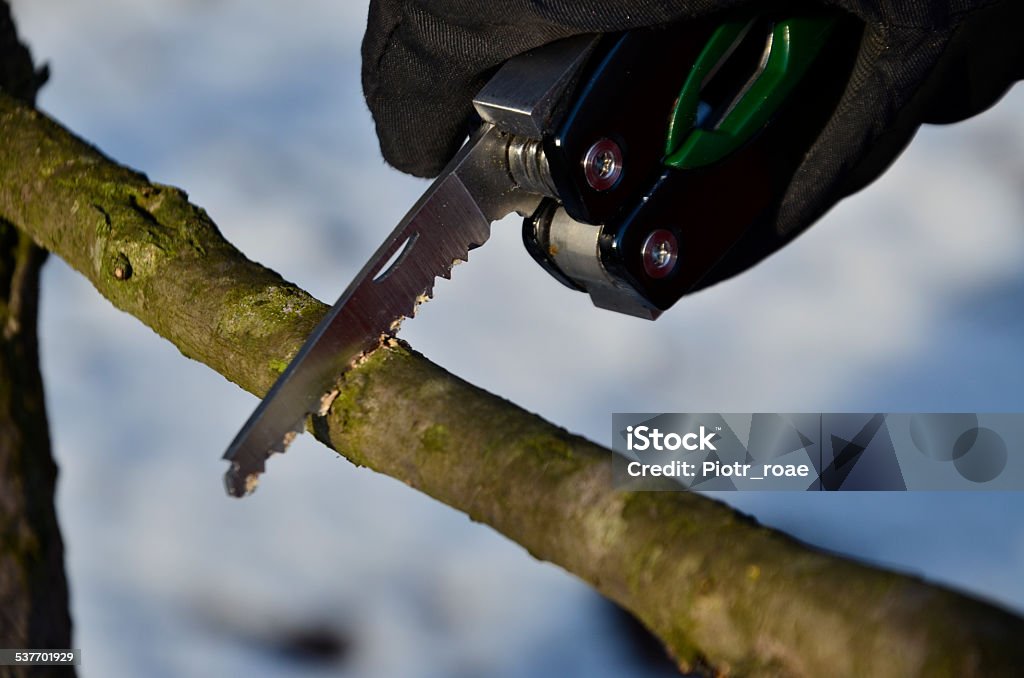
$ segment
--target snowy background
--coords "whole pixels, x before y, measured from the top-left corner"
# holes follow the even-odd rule
[[[55,449],[61,471],[58,502],[67,550],[76,646],[84,649],[83,677],[260,675],[429,676],[643,675],[650,672],[605,604],[583,584],[487,529],[396,482],[351,465],[305,438],[273,461],[256,495],[239,502],[223,495],[221,453],[257,401],[203,366],[187,361],[139,322],[115,310],[60,261],[52,258],[44,275],[42,350]],[[594,310],[586,297],[561,288],[520,247],[518,219],[507,221],[403,331],[404,338],[448,370],[607,445],[612,411],[1024,411],[1024,313],[1024,88],[981,117],[953,128],[925,129],[883,181],[840,206],[794,245],[736,280],[683,301],[655,324]],[[13,0],[15,19],[38,60],[50,62],[53,74],[40,106],[116,159],[187,190],[239,248],[329,303],[426,185],[384,167],[360,91],[358,47],[365,21],[365,3],[319,0],[277,3],[236,0]],[[978,494],[732,494],[722,498],[810,542],[943,581],[1024,612],[1024,495]],[[289,650],[312,632],[343,645],[333,660],[315,662]]]

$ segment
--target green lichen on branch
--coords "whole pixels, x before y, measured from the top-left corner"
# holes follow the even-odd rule
[[[612,489],[610,452],[452,376],[399,342],[389,342],[344,376],[328,414],[310,422],[316,436],[352,461],[397,478],[507,535],[536,557],[562,566],[632,612],[660,637],[682,666],[735,675],[811,676],[1010,675],[1024,664],[1024,621],[994,607],[907,576],[887,572],[817,551],[696,493],[627,493]],[[103,295],[171,340],[184,354],[201,361],[255,394],[263,395],[325,310],[324,306],[273,273],[246,259],[222,238],[209,217],[177,189],[149,184],[144,176],[120,167],[49,119],[0,95],[0,162],[0,212],[89,278]]]
[[[0,132],[5,142],[0,146],[0,200],[5,206],[4,215],[15,224],[34,224],[30,234],[43,247],[58,252],[116,306],[140,318],[189,357],[200,360],[252,392],[263,393],[278,376],[280,364],[286,362],[326,310],[324,305],[271,271],[250,262],[225,240],[205,211],[191,204],[183,190],[151,183],[144,175],[112,162],[93,147],[79,139],[41,113],[3,96],[0,100]],[[155,311],[155,300],[174,300]]]

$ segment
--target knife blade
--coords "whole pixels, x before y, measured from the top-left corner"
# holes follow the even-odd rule
[[[489,237],[491,223],[515,211],[525,216],[536,208],[542,197],[519,189],[507,171],[508,135],[489,123],[484,123],[381,245],[316,328],[232,442],[223,458],[232,463],[224,478],[229,495],[240,497],[253,491],[271,453],[283,452],[295,434],[302,431],[307,416],[320,410],[322,398],[331,391],[339,376],[365,353],[379,346],[383,338],[394,335],[402,319],[412,317],[418,304],[430,298],[436,276],[449,277],[454,263],[467,260],[469,251],[484,244]]]

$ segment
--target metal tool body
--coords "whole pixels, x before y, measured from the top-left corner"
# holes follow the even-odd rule
[[[810,12],[798,15],[768,14],[742,21],[690,23],[676,41],[657,37],[664,29],[644,29],[606,37],[578,95],[559,127],[542,141],[556,191],[524,225],[524,242],[535,259],[565,285],[587,292],[597,306],[653,320],[683,296],[744,270],[791,240],[796,235],[776,233],[774,217],[794,173],[835,108],[851,71],[861,31],[860,23],[835,14]],[[600,175],[611,164],[618,179],[608,184]],[[595,165],[593,149],[604,145],[607,158]]]
[[[584,36],[549,45],[507,62],[473,101],[483,124],[375,253],[313,333],[228,448],[227,490],[236,497],[251,492],[269,454],[283,450],[345,370],[399,326],[432,291],[435,276],[448,277],[453,264],[487,240],[491,223],[514,211],[524,216],[524,244],[538,262],[565,285],[589,293],[597,306],[652,319],[682,296],[752,264],[787,241],[769,226],[787,182],[834,106],[850,67],[857,29],[830,15],[767,15],[733,22],[689,22],[683,27],[640,29],[616,35]]]

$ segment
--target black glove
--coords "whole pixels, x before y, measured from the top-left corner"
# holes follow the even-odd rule
[[[829,3],[857,15],[866,25],[855,65],[837,109],[788,186],[776,223],[779,233],[795,233],[818,218],[837,201],[870,183],[888,167],[922,123],[948,123],[969,117],[992,105],[1014,81],[1024,77],[1024,1],[1014,0],[833,0]],[[554,40],[581,33],[606,32],[667,23],[758,4],[753,0],[514,0],[499,3],[474,0],[372,0],[362,49],[364,93],[375,121],[384,158],[398,169],[419,176],[436,176],[463,142],[473,116],[472,97],[501,63],[515,55]]]

